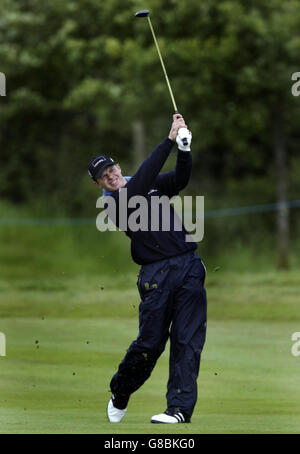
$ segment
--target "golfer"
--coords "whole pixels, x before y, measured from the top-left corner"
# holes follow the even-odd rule
[[[161,222],[157,231],[145,230],[132,231],[129,227],[125,233],[131,240],[131,254],[134,261],[141,266],[137,284],[141,299],[139,310],[139,332],[136,340],[132,342],[110,383],[112,395],[107,408],[109,422],[120,422],[125,415],[130,397],[149,377],[169,338],[170,344],[169,376],[166,395],[167,410],[151,417],[151,423],[190,423],[197,398],[197,379],[199,371],[201,353],[205,342],[206,330],[206,294],[204,286],[206,271],[201,259],[196,252],[197,244],[192,241],[186,241],[188,234],[183,225],[181,230],[174,228],[176,214],[172,206],[169,211],[170,221],[170,230],[161,229]],[[149,226],[151,217],[151,198],[166,195],[170,199],[187,186],[191,174],[192,160],[190,149],[191,135],[183,118],[180,114],[175,114],[169,134],[144,161],[132,177],[123,177],[121,167],[111,158],[103,155],[93,158],[89,164],[88,171],[90,176],[99,188],[104,190],[104,194],[113,196],[118,208],[121,191],[127,188],[127,199],[137,195],[146,197],[148,206]],[[178,146],[176,169],[165,173],[160,172],[176,142]],[[186,141],[182,137],[182,131],[185,132]]]

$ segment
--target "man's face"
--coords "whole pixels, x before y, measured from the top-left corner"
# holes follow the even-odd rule
[[[102,173],[100,178],[97,178],[97,183],[96,183],[99,188],[103,188],[109,191],[114,191],[122,187],[126,184],[126,181],[122,175],[121,170],[119,164],[115,164],[107,167],[106,167]]]

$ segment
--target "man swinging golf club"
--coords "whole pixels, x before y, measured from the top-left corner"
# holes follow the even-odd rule
[[[120,422],[125,415],[130,396],[148,379],[169,338],[170,342],[169,378],[167,386],[167,408],[165,412],[152,416],[151,423],[186,423],[190,422],[197,398],[197,379],[199,370],[201,353],[205,342],[207,309],[206,294],[204,286],[206,271],[202,261],[196,252],[197,244],[192,241],[186,241],[187,232],[181,222],[181,229],[177,228],[175,211],[171,205],[168,212],[170,229],[166,230],[162,226],[163,209],[159,212],[157,221],[158,229],[135,230],[128,227],[125,233],[131,240],[131,254],[134,261],[141,266],[137,284],[141,299],[139,310],[139,332],[136,340],[132,342],[110,383],[112,395],[107,408],[107,415],[110,422]],[[186,187],[190,178],[192,163],[190,148],[192,136],[182,116],[178,113],[171,87],[149,15],[149,10],[143,10],[136,13],[136,17],[146,17],[155,43],[175,112],[168,137],[163,140],[146,159],[131,178],[123,176],[120,166],[107,156],[98,156],[90,162],[88,172],[99,188],[104,189],[104,194],[114,197],[118,214],[122,190],[126,188],[127,203],[133,196],[144,196],[147,202],[148,226],[152,226],[151,219],[151,201],[153,197],[162,196],[173,197]],[[175,142],[179,145],[175,170],[164,173],[160,172],[170,153]],[[119,218],[114,220],[118,227]],[[126,214],[130,217],[130,209]]]
[[[139,310],[139,332],[136,340],[132,342],[110,383],[112,395],[107,408],[109,422],[120,422],[126,413],[130,396],[148,379],[169,338],[170,342],[169,378],[167,386],[167,408],[165,412],[154,415],[151,419],[151,423],[186,423],[190,422],[197,398],[197,380],[201,354],[205,340],[206,330],[206,293],[204,288],[205,268],[200,258],[196,252],[197,244],[186,240],[187,232],[184,227],[179,231],[174,229],[175,213],[171,205],[170,214],[170,230],[166,231],[162,229],[160,219],[158,231],[145,230],[131,231],[129,227],[125,233],[131,240],[131,252],[133,260],[141,266],[137,284],[141,299]],[[149,227],[151,223],[151,197],[165,195],[170,198],[176,195],[185,188],[190,178],[192,163],[190,148],[192,137],[181,114],[173,114],[173,121],[169,134],[144,161],[134,175],[130,178],[123,176],[120,166],[107,156],[97,156],[91,160],[88,169],[90,175],[97,185],[114,198],[119,213],[120,192],[126,188],[127,192],[127,200],[136,195],[143,196],[147,199]],[[165,173],[160,172],[176,141],[178,146],[176,169]]]

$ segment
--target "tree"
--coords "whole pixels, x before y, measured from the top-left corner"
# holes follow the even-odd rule
[[[57,206],[69,213],[86,214],[95,207],[86,207],[86,199],[91,192],[86,172],[87,161],[100,151],[115,156],[133,168],[131,148],[142,148],[148,151],[165,136],[169,126],[173,109],[147,21],[134,19],[134,13],[145,6],[140,0],[132,0],[101,2],[97,0],[46,0],[42,2],[35,0],[0,0],[3,13],[0,20],[0,69],[7,77],[7,96],[1,98],[0,119],[0,195],[14,201],[47,200],[47,211]],[[150,10],[177,104],[193,133],[193,149],[194,161],[192,187],[197,191],[209,191],[210,199],[224,203],[233,185],[243,189],[247,178],[264,180],[264,191],[256,190],[247,195],[247,203],[264,203],[278,201],[280,208],[277,219],[279,267],[288,267],[289,216],[286,202],[293,188],[288,185],[290,159],[296,155],[299,143],[298,124],[300,102],[291,95],[291,74],[298,71],[300,4],[295,0],[287,0],[283,3],[278,0],[212,0],[208,1],[148,0],[147,6]],[[241,194],[236,200],[244,201],[246,190]]]
[[[173,5],[177,7],[168,16],[169,24],[176,23],[176,17],[180,16],[180,21],[188,24],[183,35],[181,27],[171,32],[174,43],[169,54],[175,53],[181,70],[177,72],[176,91],[184,95],[183,104],[188,111],[197,113],[197,126],[193,123],[192,128],[196,128],[202,142],[199,146],[199,151],[208,148],[217,154],[217,159],[210,158],[208,173],[214,177],[218,175],[225,184],[231,178],[241,179],[247,175],[273,174],[273,194],[277,199],[279,206],[277,222],[278,248],[279,252],[278,263],[280,268],[288,268],[288,258],[289,228],[287,203],[288,193],[288,167],[289,135],[295,127],[293,118],[299,118],[299,106],[291,96],[290,87],[291,74],[297,70],[300,42],[298,35],[300,20],[300,3],[294,0],[283,2],[276,0],[265,2],[254,0],[243,2],[233,0],[202,2],[189,2],[187,6],[174,0]],[[198,24],[196,29],[192,15],[197,18]],[[186,85],[190,90],[183,90]]]

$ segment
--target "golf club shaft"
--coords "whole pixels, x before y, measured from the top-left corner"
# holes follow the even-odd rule
[[[178,113],[178,111],[173,94],[171,87],[166,70],[164,64],[156,38],[149,14],[147,17],[148,21],[153,37],[157,50],[160,60],[163,70],[167,84],[169,90],[175,113]]]

